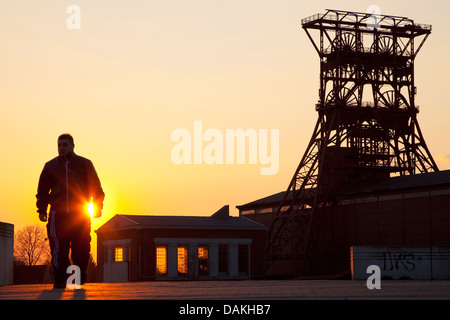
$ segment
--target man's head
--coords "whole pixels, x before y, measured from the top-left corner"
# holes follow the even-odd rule
[[[69,134],[66,133],[61,135],[58,138],[58,152],[60,156],[65,156],[69,155],[73,153],[74,147],[74,142],[73,137]]]

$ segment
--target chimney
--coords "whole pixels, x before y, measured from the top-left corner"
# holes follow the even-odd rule
[[[224,205],[224,206],[212,215],[211,214],[211,218],[224,219],[229,218],[229,205]]]

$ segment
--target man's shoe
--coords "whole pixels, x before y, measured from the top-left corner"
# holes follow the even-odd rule
[[[66,283],[59,282],[55,282],[53,288],[54,289],[65,289],[66,287]]]
[[[87,276],[85,272],[83,273],[82,271],[80,278],[80,285],[84,285],[86,282]]]

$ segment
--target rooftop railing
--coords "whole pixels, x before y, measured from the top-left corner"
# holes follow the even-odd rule
[[[377,14],[353,12],[349,12],[333,10],[330,10],[325,13],[318,13],[302,19],[301,22],[302,25],[315,21],[319,20],[324,21],[339,21],[343,23],[350,23],[361,24],[362,26],[372,24],[374,20],[383,28],[391,28],[395,27],[404,28],[409,27],[412,25],[416,28],[427,31],[431,31],[432,26],[428,24],[424,24],[414,23],[413,20],[409,19],[405,17],[381,15]],[[373,29],[373,27],[369,27],[369,29]]]

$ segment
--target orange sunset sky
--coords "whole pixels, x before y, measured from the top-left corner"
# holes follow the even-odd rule
[[[417,91],[416,104],[420,106],[419,122],[426,141],[441,170],[450,168],[450,100],[448,96],[448,78],[450,74],[449,0],[308,1],[292,0],[136,0],[130,1],[37,0],[33,1],[3,1],[0,5],[0,38],[2,42],[0,53],[0,221],[14,224],[16,231],[27,225],[40,224],[35,207],[37,182],[44,163],[57,155],[56,138],[65,131],[75,136],[75,153],[93,160],[106,195],[102,217],[93,221],[92,230],[96,229],[116,214],[169,215],[209,215],[229,203],[232,215],[237,215],[236,206],[286,189],[309,141],[317,116],[314,106],[318,99],[319,77],[319,58],[301,26],[301,19],[317,13],[324,13],[326,8],[364,12],[370,4],[379,6],[382,14],[405,16],[433,26],[433,31],[416,59],[415,70]],[[279,129],[279,171],[272,175],[260,175],[261,164],[173,164],[171,150],[177,143],[170,139],[175,129],[185,128],[193,134],[194,121],[202,121],[203,131],[212,128],[224,133],[226,129]],[[80,7],[81,29],[70,30],[66,25],[70,4]],[[92,231],[92,246],[95,259],[96,236]]]

